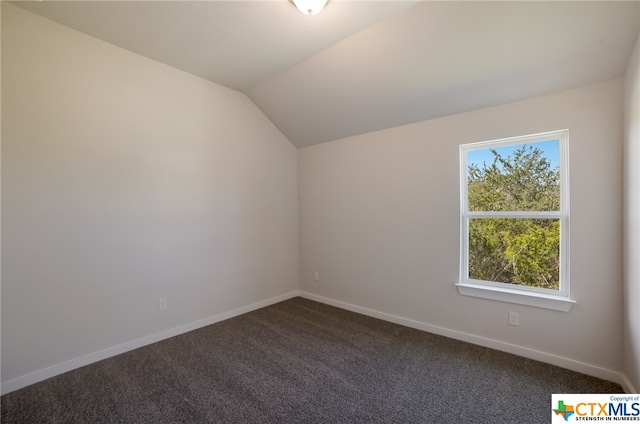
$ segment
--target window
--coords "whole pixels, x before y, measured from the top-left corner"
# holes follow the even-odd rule
[[[460,280],[457,286],[461,294],[564,311],[568,311],[574,302],[569,297],[568,239],[569,229],[568,188],[568,130],[469,144],[460,146],[461,176],[461,243]]]

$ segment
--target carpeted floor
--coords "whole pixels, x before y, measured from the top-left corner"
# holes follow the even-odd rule
[[[1,423],[429,423],[544,423],[551,421],[551,393],[623,393],[619,385],[542,363],[393,324],[300,298],[296,298],[77,369],[1,397]]]

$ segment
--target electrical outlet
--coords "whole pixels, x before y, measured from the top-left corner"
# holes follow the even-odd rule
[[[165,298],[160,298],[158,301],[158,308],[160,311],[168,309],[167,308],[167,299]]]
[[[314,271],[313,276],[314,281],[319,281],[319,273],[318,271]]]
[[[514,326],[519,326],[519,314],[515,312],[509,312],[508,324]]]

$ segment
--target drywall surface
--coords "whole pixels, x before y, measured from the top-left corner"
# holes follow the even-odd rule
[[[2,382],[88,354],[297,290],[297,151],[278,129],[242,94],[86,36],[3,2],[2,15]],[[167,310],[159,311],[158,300],[167,299]]]
[[[622,370],[622,148],[623,84],[621,78],[546,96],[399,127],[299,149],[300,291],[398,317],[519,346],[618,372]],[[570,237],[571,297],[577,302],[569,312],[560,312],[458,295],[454,283],[459,279],[459,144],[551,131],[569,129],[571,233]],[[520,313],[520,327],[508,326],[509,311]]]
[[[624,372],[637,392],[640,388],[640,37],[639,37],[627,69],[625,81],[625,106],[624,183],[625,191],[624,214],[624,250],[625,256],[624,277]]]

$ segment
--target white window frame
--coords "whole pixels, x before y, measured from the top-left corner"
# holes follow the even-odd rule
[[[470,296],[567,312],[576,301],[570,300],[569,254],[569,195],[568,130],[561,130],[536,134],[465,144],[460,146],[460,182],[461,186],[460,241],[460,277],[456,286],[461,295]],[[560,220],[560,288],[557,290],[512,284],[471,279],[469,275],[468,228],[469,219],[478,217],[493,218],[551,218]],[[517,211],[509,212],[487,211],[477,212],[468,210],[468,197],[467,152],[495,148],[554,140],[559,140],[560,199],[560,211]]]

